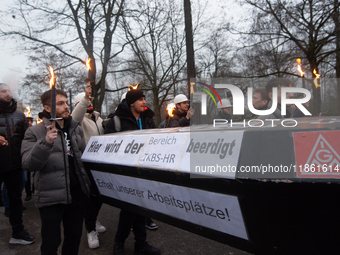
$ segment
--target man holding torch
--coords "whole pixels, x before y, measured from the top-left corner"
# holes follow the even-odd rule
[[[77,121],[80,122],[80,125],[84,132],[85,139],[86,145],[89,140],[91,136],[100,135],[104,134],[104,130],[102,126],[102,120],[99,112],[94,111],[90,98],[92,90],[91,86],[91,82],[95,82],[92,79],[88,78],[84,81],[89,83],[87,85],[85,88],[85,92],[79,93],[75,98],[75,108],[72,113],[72,117]],[[106,228],[97,221],[97,217],[102,204],[97,198],[91,196],[86,206],[85,215],[85,225],[87,232],[88,246],[92,249],[99,248],[100,244],[99,245],[98,233],[102,233],[106,231]]]
[[[67,104],[67,94],[61,90],[55,89],[55,100],[52,100],[52,90],[47,91],[41,95],[41,100],[44,108],[43,112],[39,113],[39,117],[43,122],[28,129],[22,144],[22,158],[23,168],[35,172],[36,205],[39,209],[42,224],[41,231],[42,243],[40,248],[42,254],[57,254],[58,247],[61,242],[61,232],[60,225],[63,221],[64,233],[64,240],[62,250],[62,254],[78,254],[79,246],[81,238],[85,203],[90,191],[90,181],[81,161],[81,156],[85,146],[84,134],[78,122],[72,119],[69,115],[69,108]],[[51,112],[55,113],[55,118],[51,118]],[[55,128],[52,122],[55,122]]]
[[[180,127],[189,126],[190,124],[190,119],[193,115],[194,113],[194,109],[189,107],[189,99],[183,94],[178,94],[174,99],[175,108],[174,112],[174,116],[169,118],[166,127]]]

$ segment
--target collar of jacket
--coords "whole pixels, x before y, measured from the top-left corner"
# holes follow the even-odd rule
[[[177,115],[181,118],[186,116],[187,114],[187,112],[181,112],[176,108],[175,107],[174,114],[175,115]]]
[[[282,119],[284,116],[281,115],[281,110],[278,106],[272,114],[274,114],[275,117],[279,119]],[[272,102],[271,100],[268,104],[267,109],[270,109],[272,106]]]
[[[220,117],[222,117],[222,119],[227,119],[231,118],[231,115],[223,112],[219,111],[217,115]]]
[[[149,108],[147,108],[147,111],[146,109],[144,113],[147,118],[152,119],[155,115],[155,113]]]
[[[17,102],[12,98],[11,102],[7,104],[3,103],[0,103],[0,113],[13,113],[17,108]]]

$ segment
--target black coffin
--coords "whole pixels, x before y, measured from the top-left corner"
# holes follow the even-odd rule
[[[340,119],[336,117],[328,117],[323,119],[313,118],[305,118],[297,119],[296,127],[284,127],[279,123],[267,123],[261,127],[245,127],[241,124],[234,126],[198,126],[189,128],[159,129],[119,133],[91,138],[83,155],[84,166],[93,174],[93,182],[98,189],[104,202],[117,207],[128,209],[186,230],[253,253],[264,254],[339,254],[338,242],[340,238],[339,209],[340,187],[339,151],[340,141]],[[230,171],[226,173],[221,170]]]

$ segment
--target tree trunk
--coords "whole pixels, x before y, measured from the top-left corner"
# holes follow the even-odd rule
[[[190,96],[190,79],[195,77],[196,76],[195,71],[194,54],[193,39],[192,24],[191,7],[190,0],[184,0],[185,23],[186,39],[187,59],[187,76],[188,96]]]

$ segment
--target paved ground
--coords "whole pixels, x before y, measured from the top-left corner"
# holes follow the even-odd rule
[[[161,249],[163,255],[201,255],[205,254],[234,255],[246,255],[251,253],[245,252],[182,230],[161,222],[155,221],[159,225],[159,229],[155,231],[148,231],[148,242],[153,245]],[[28,208],[23,213],[25,227],[31,235],[36,237],[35,243],[26,246],[18,245],[11,245],[8,243],[11,236],[11,228],[7,217],[4,216],[4,207],[0,207],[0,255],[27,255],[40,254],[39,248],[41,243],[40,232],[40,219],[38,211],[34,205],[34,201],[24,202],[24,205]],[[83,233],[79,254],[84,255],[99,255],[113,254],[113,239],[118,221],[119,209],[108,205],[104,204],[100,212],[98,220],[107,227],[107,231],[99,236],[101,247],[95,250],[88,249],[85,229]],[[133,255],[133,236],[132,232],[125,244],[125,255]]]

